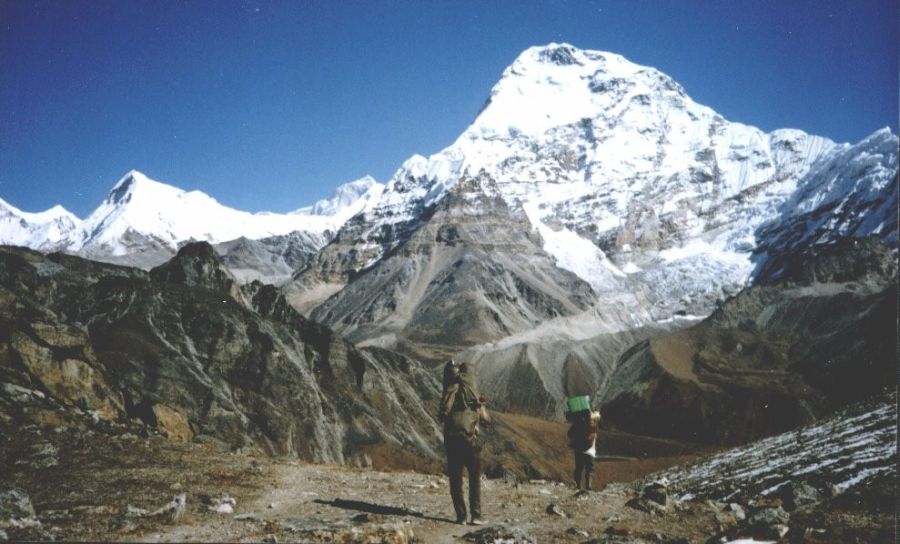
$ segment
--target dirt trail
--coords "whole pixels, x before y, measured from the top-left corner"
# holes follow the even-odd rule
[[[303,540],[317,534],[324,539],[365,532],[399,528],[423,543],[457,543],[465,540],[465,535],[480,528],[454,524],[446,477],[406,472],[390,473],[294,463],[276,463],[264,479],[275,483],[250,500],[239,498],[233,515],[210,513],[195,517],[190,524],[176,524],[134,540],[165,542],[201,541],[261,541],[274,535],[278,542]],[[625,507],[625,503],[634,496],[626,485],[610,485],[602,492],[578,494],[573,489],[557,483],[538,481],[516,485],[497,480],[483,480],[484,517],[487,525],[503,525],[520,528],[541,542],[584,542],[585,534],[596,536],[607,532],[666,539],[687,538],[693,541],[717,531],[714,510],[690,509],[667,516],[656,516]],[[548,514],[547,507],[554,503],[567,517]]]

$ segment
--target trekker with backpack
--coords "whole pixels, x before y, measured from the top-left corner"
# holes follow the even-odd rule
[[[599,412],[594,412],[586,409],[581,411],[566,413],[567,419],[573,422],[568,432],[568,443],[575,456],[575,465],[574,478],[576,487],[580,490],[591,490],[593,466],[596,453],[596,440],[598,432],[600,417]]]
[[[464,524],[468,518],[462,489],[463,481],[462,477],[463,469],[467,469],[469,484],[469,505],[471,512],[471,525],[481,525],[480,482],[482,469],[481,464],[481,452],[482,446],[478,436],[480,423],[489,423],[490,419],[485,408],[485,398],[479,395],[475,386],[474,369],[465,362],[457,366],[451,359],[444,368],[444,390],[438,415],[439,420],[443,422],[444,440],[447,457],[450,492],[456,516],[456,523]]]

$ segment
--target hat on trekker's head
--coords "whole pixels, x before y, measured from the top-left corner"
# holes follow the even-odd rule
[[[444,367],[443,378],[443,386],[445,390],[457,377],[459,373],[459,369],[454,360],[450,359]]]

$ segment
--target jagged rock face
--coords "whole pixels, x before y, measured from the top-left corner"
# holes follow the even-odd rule
[[[594,297],[589,285],[570,272],[560,269],[542,249],[540,236],[531,229],[522,210],[509,207],[499,194],[491,178],[482,175],[461,181],[448,195],[430,208],[421,218],[421,224],[408,238],[370,268],[358,274],[344,289],[321,305],[312,314],[313,318],[331,326],[351,340],[375,344],[397,345],[427,359],[437,360],[461,347],[496,339],[530,328],[550,318],[577,313],[589,307]]]
[[[129,228],[118,237],[115,244],[103,243],[84,247],[73,253],[87,259],[148,270],[165,262],[172,258],[176,252],[167,242],[151,234],[143,234]]]
[[[776,255],[767,255],[767,259],[762,263],[754,282],[759,285],[793,284],[808,285],[819,283],[838,283],[850,281],[868,281],[881,282],[885,278],[896,276],[897,270],[896,251],[890,249],[873,236],[862,238],[835,239],[827,243],[798,248],[793,252],[780,253]]]
[[[150,271],[151,279],[161,282],[172,283],[202,289],[206,289],[220,293],[227,293],[229,297],[237,301],[242,301],[243,297],[234,278],[219,259],[213,248],[207,243],[199,242],[186,245],[179,250],[175,258],[164,264]]]
[[[296,313],[273,287],[255,283],[241,291],[240,301],[231,297],[236,285],[207,243],[185,247],[174,260],[149,274],[58,255],[47,256],[5,247],[0,255],[0,302],[4,307],[2,349],[4,381],[23,389],[37,391],[60,405],[100,410],[103,418],[135,417],[175,438],[187,439],[199,435],[209,435],[235,446],[252,445],[274,454],[291,454],[321,462],[352,462],[370,447],[388,447],[436,459],[440,430],[431,413],[439,398],[439,383],[415,361],[379,350],[359,350],[323,326],[311,322]],[[7,417],[27,417],[7,391],[1,403]]]
[[[726,302],[711,317],[694,327],[637,344],[621,358],[609,383],[599,392],[605,403],[606,421],[623,429],[639,429],[652,435],[674,437],[704,443],[738,443],[795,428],[850,402],[864,399],[893,386],[895,370],[895,329],[897,309],[896,260],[894,253],[872,241],[839,248],[797,264],[797,272],[790,275],[792,282],[748,288]]]
[[[320,249],[327,244],[332,235],[331,231],[327,230],[321,233],[301,231],[295,231],[285,235],[273,236],[255,240],[244,237],[220,243],[213,246],[232,275],[242,284],[258,280],[265,283],[280,284],[290,279],[294,271],[305,266]],[[168,242],[129,230],[115,240],[118,248],[124,248],[124,254],[116,255],[111,246],[88,247],[75,252],[80,256],[93,260],[150,270],[170,260],[177,252]]]

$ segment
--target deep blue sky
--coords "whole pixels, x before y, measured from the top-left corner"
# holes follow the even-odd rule
[[[132,168],[185,189],[200,189],[227,205],[253,211],[289,211],[328,195],[335,186],[370,173],[383,182],[413,153],[428,155],[450,144],[472,120],[504,68],[525,48],[554,41],[619,53],[638,63],[653,66],[674,77],[694,99],[730,118],[768,130],[789,126],[851,143],[886,125],[898,132],[898,0],[731,1],[721,2],[677,0],[594,2],[500,0],[447,2],[382,0],[348,1],[51,1],[4,0],[0,2],[0,197],[27,211],[43,210],[58,202],[83,218],[99,203],[119,177]]]

